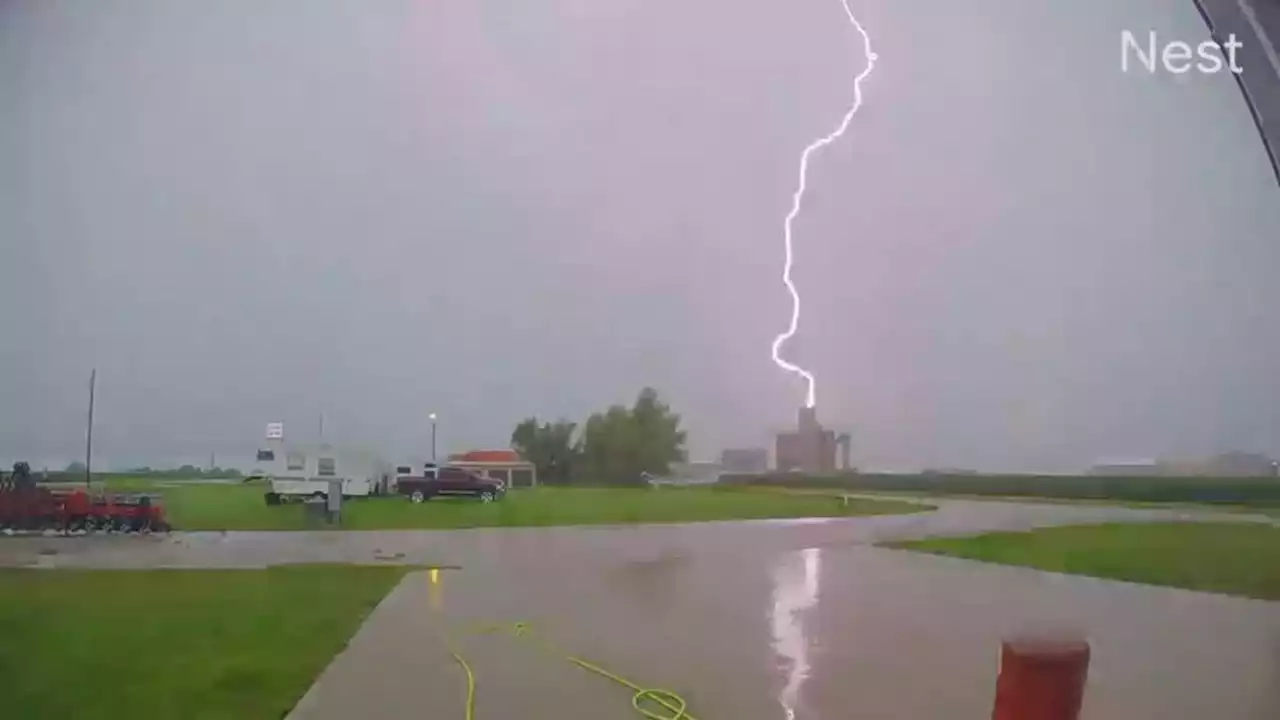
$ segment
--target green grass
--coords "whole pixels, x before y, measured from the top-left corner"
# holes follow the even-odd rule
[[[0,697],[4,717],[67,720],[126,717],[136,720],[277,720],[286,714],[377,603],[395,584],[407,569],[388,567],[297,566],[258,570],[218,570],[105,571],[0,569]]]
[[[852,500],[846,505],[836,498],[819,495],[789,495],[709,488],[558,488],[516,489],[501,500],[487,505],[470,498],[438,499],[416,505],[399,496],[348,501],[344,507],[343,529],[451,529],[456,528],[689,522],[719,520],[842,516],[917,512],[930,507],[892,500]],[[161,494],[171,523],[179,530],[287,530],[308,527],[301,504],[267,506],[263,499],[264,487],[257,485],[185,485],[181,487],[146,488]],[[130,489],[130,483],[112,483],[115,488]]]
[[[1004,532],[964,538],[941,538],[892,544],[891,546],[969,559],[1032,567],[1044,570],[1276,600],[1280,600],[1280,528],[1254,523],[1147,523],[1069,526],[1024,532]]]

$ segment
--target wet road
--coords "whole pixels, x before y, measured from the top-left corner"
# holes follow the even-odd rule
[[[437,718],[462,720],[467,678],[450,653],[458,652],[475,671],[477,718],[636,718],[631,690],[570,663],[565,655],[577,654],[644,687],[666,688],[682,695],[697,720],[827,718],[989,718],[1000,638],[1023,629],[1062,628],[1087,634],[1094,651],[1084,718],[1257,719],[1280,717],[1280,604],[1036,572],[871,547],[873,541],[1109,520],[1223,519],[1249,521],[1248,515],[943,500],[937,512],[891,517],[609,528],[333,533],[198,533],[162,538],[12,538],[0,540],[0,563],[111,567],[248,566],[279,562],[388,560],[461,567],[409,575],[319,679],[290,716],[298,720]],[[560,649],[552,650],[530,637],[477,632],[480,624],[525,622]]]
[[[806,520],[773,520],[608,527],[499,528],[441,531],[195,532],[146,537],[0,537],[0,566],[25,565],[133,568],[164,567],[260,567],[273,564],[307,562],[390,562],[472,568],[544,563],[553,558],[557,564],[626,562],[670,553],[756,557],[785,550],[865,544],[933,536],[974,534],[998,530],[1020,530],[1073,523],[1202,520],[1275,522],[1274,517],[1181,510],[957,500],[939,500],[936,511],[911,514]]]

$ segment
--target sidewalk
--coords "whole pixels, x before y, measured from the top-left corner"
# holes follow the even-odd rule
[[[588,672],[552,654],[532,640],[519,638],[508,632],[481,633],[480,625],[500,623],[507,629],[516,620],[501,613],[506,602],[475,602],[476,594],[467,592],[467,607],[449,606],[444,593],[456,596],[455,588],[445,587],[469,582],[464,575],[439,570],[439,583],[433,591],[430,570],[408,574],[398,587],[381,603],[345,649],[329,665],[288,716],[288,720],[400,720],[429,717],[435,720],[464,720],[468,682],[467,673],[452,654],[456,651],[471,667],[475,683],[475,720],[514,718],[558,720],[568,717],[635,719],[630,690]]]

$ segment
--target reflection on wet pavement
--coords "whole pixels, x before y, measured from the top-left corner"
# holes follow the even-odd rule
[[[990,717],[1000,638],[1025,629],[1068,628],[1085,632],[1094,647],[1083,718],[1123,718],[1276,720],[1280,713],[1280,604],[1062,575],[871,547],[872,541],[1110,520],[1142,521],[1199,518],[1250,522],[1248,516],[1178,511],[947,501],[935,513],[800,523],[720,523],[680,526],[432,532],[197,533],[161,538],[13,538],[0,540],[0,563],[110,567],[241,566],[311,561],[431,563],[462,568],[414,573],[384,602],[292,714],[300,720],[387,720],[421,716],[461,720],[466,680],[450,653],[465,655],[477,676],[476,718],[636,718],[629,690],[509,636],[473,632],[480,624],[526,622],[556,645],[647,687],[677,691],[698,720],[799,720],[853,717],[919,719]]]
[[[770,617],[774,641],[773,647],[785,672],[786,682],[778,696],[778,701],[785,711],[787,720],[794,720],[800,690],[809,673],[808,648],[811,641],[806,633],[804,613],[818,602],[821,549],[811,548],[795,553],[789,553],[780,558],[773,571],[773,596]]]
[[[1094,649],[1083,718],[1272,719],[1280,716],[1275,680],[1280,676],[1280,605],[1273,603],[1059,575],[870,547],[775,552],[767,556],[655,558],[625,571],[597,562],[554,567],[438,571],[441,601],[433,605],[428,573],[414,574],[385,604],[323,677],[294,718],[307,720],[403,718],[429,695],[434,718],[461,718],[459,704],[466,683],[448,655],[455,648],[476,670],[478,718],[635,718],[629,691],[509,636],[471,632],[480,625],[525,622],[567,654],[580,655],[639,684],[680,693],[698,720],[780,720],[854,717],[919,719],[990,717],[1000,639],[1022,630],[1054,627],[1085,631]]]

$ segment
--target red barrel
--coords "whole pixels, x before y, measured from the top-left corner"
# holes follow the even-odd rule
[[[1002,642],[1000,670],[998,675],[993,720],[1077,720],[1081,709],[1091,649],[1085,640],[1025,637]]]

